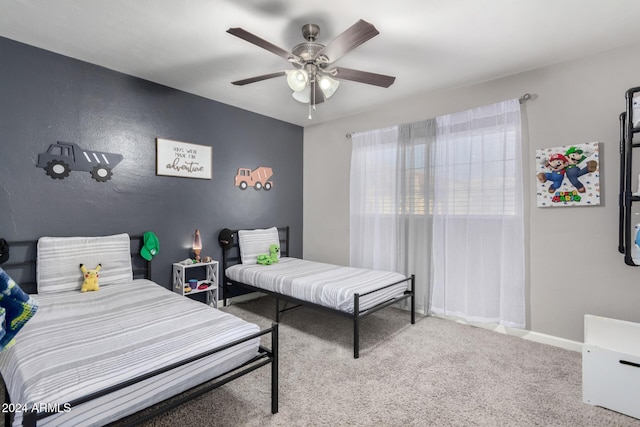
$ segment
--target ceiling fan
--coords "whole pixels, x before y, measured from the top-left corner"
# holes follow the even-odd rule
[[[365,42],[379,34],[378,30],[371,24],[363,20],[360,20],[329,42],[326,46],[315,41],[319,35],[320,29],[317,24],[306,24],[302,26],[302,35],[307,41],[294,46],[290,52],[275,45],[241,28],[230,28],[226,31],[233,35],[269,51],[292,63],[295,68],[257,76],[232,82],[235,85],[244,85],[286,75],[288,84],[293,91],[293,98],[309,105],[309,119],[311,119],[311,111],[318,104],[323,102],[334,94],[340,84],[340,80],[349,80],[387,88],[395,82],[395,77],[341,67],[332,66],[332,64]]]

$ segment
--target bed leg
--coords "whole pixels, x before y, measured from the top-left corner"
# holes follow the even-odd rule
[[[278,324],[274,323],[272,326],[272,351],[273,357],[272,361],[271,384],[271,410],[272,414],[278,413],[278,356],[278,342],[279,344]]]
[[[354,315],[353,319],[354,323],[354,358],[359,358],[359,322],[360,318],[359,313],[359,300],[360,296],[357,292],[354,296],[354,311],[353,315]]]
[[[4,426],[11,426],[12,422],[11,417],[12,419],[11,414],[9,411],[5,411],[4,422]],[[8,407],[11,402],[10,397],[6,384],[4,384],[5,391],[4,396],[4,404]]]
[[[226,307],[227,305],[227,297],[228,287],[226,281],[227,280],[223,280],[223,307]]]
[[[33,411],[27,411],[23,413],[23,424],[22,422],[23,427],[35,427],[37,422],[37,412]]]
[[[279,302],[279,298],[276,297],[275,300],[275,321],[279,323],[280,321],[280,315]]]
[[[415,275],[412,274],[411,277],[411,324],[415,324]]]

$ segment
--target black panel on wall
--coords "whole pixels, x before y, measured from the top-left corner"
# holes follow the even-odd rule
[[[221,260],[216,234],[222,228],[249,228],[288,224],[291,228],[291,255],[302,256],[302,232],[303,128],[280,121],[0,37],[0,234],[8,240],[36,239],[42,236],[86,236],[153,231],[159,236],[161,251],[153,260],[153,279],[169,288],[172,262],[188,258],[194,229],[200,229],[203,242],[202,254]],[[85,149],[122,154],[123,160],[113,170],[113,177],[107,182],[96,182],[88,172],[72,171],[67,178],[54,180],[36,166],[38,155],[58,141],[74,142]],[[156,176],[156,137],[212,146],[212,180]],[[254,168],[267,165],[273,169],[273,188],[269,191],[241,190],[233,184],[238,167]]]

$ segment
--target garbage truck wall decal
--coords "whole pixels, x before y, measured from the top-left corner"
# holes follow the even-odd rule
[[[68,176],[72,170],[77,171],[89,172],[94,180],[101,182],[105,182],[111,179],[113,174],[112,169],[122,161],[123,157],[121,154],[84,150],[74,143],[62,142],[58,142],[55,144],[51,144],[45,153],[38,154],[38,162],[36,166],[44,169],[47,175],[54,179],[63,179]]]
[[[256,190],[264,189],[266,191],[270,190],[274,184],[269,180],[273,174],[272,168],[268,167],[259,167],[253,170],[249,168],[239,168],[235,177],[235,186],[238,186],[242,191],[252,186]]]

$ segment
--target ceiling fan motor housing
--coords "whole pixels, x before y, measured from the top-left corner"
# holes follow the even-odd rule
[[[312,42],[316,40],[318,35],[319,35],[320,29],[318,25],[314,24],[306,24],[302,26],[302,33],[304,38],[310,42]]]
[[[302,26],[302,33],[307,42],[298,44],[292,48],[292,53],[300,58],[308,64],[314,62],[318,59],[317,54],[325,47],[323,44],[317,43],[315,41],[320,31],[319,25],[314,24],[306,24]]]
[[[292,50],[292,53],[303,59],[306,62],[313,62],[317,55],[320,50],[324,48],[324,45],[318,43],[312,42],[307,42],[296,45]]]

